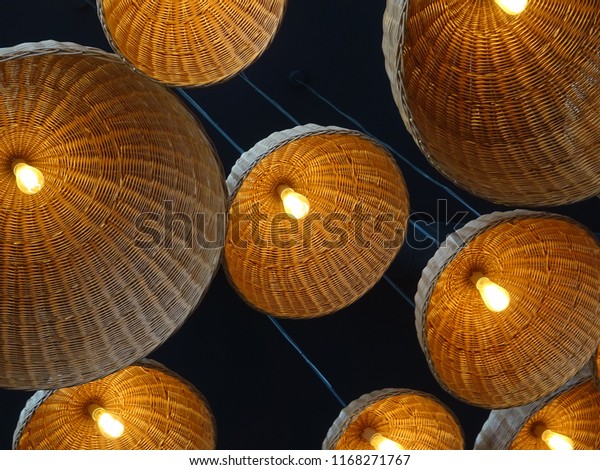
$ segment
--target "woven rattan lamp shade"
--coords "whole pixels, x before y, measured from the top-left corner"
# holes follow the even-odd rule
[[[202,299],[219,265],[221,248],[208,249],[199,242],[201,232],[184,233],[183,224],[170,221],[205,213],[207,238],[214,240],[216,214],[225,210],[225,179],[212,145],[193,115],[168,90],[135,74],[112,53],[52,41],[0,50],[0,239],[0,387],[22,389],[61,388],[97,379],[144,357],[177,330]],[[46,183],[38,194],[27,195],[18,190],[11,165],[15,159],[21,159],[42,171]]]
[[[99,380],[73,387],[50,391],[38,391],[27,403],[21,414],[14,436],[13,448],[32,450],[142,450],[214,449],[216,444],[216,432],[214,419],[210,408],[203,395],[191,384],[155,361],[142,361]],[[120,420],[124,426],[123,436],[115,439],[103,436],[88,410],[90,405],[99,405]]]
[[[257,310],[284,318],[310,318],[332,313],[348,305],[360,297],[379,280],[400,249],[404,239],[409,209],[408,195],[401,172],[388,152],[378,143],[355,131],[334,127],[325,127],[309,124],[273,134],[242,155],[233,168],[227,180],[230,197],[229,221],[225,246],[225,269],[232,284],[244,300]],[[279,185],[287,185],[310,201],[310,212],[304,219],[296,220],[286,214],[278,190]]]
[[[490,414],[475,442],[475,449],[548,450],[548,447],[535,432],[538,425],[569,437],[573,442],[575,450],[600,450],[600,392],[594,385],[587,370],[585,375],[581,374],[550,396],[527,405],[505,410],[494,410]]]
[[[265,51],[272,41],[281,23],[287,0],[163,0],[159,2],[148,0],[97,0],[99,16],[106,35],[113,49],[130,65],[147,76],[168,85],[179,86],[206,86],[225,81],[249,66]]]
[[[373,450],[373,446],[363,436],[363,432],[369,428],[410,450],[451,450],[464,448],[464,440],[462,430],[455,416],[448,408],[432,395],[414,390],[389,388],[373,392],[362,396],[345,407],[330,429],[323,444],[323,450]]]
[[[591,232],[566,217],[546,213],[518,210],[484,215],[451,234],[429,262],[422,275],[416,296],[416,323],[419,340],[433,374],[447,391],[468,403],[487,408],[507,408],[531,402],[549,394],[573,377],[589,360],[600,338],[600,247]],[[510,293],[510,305],[503,312],[492,312],[485,306],[472,278],[473,273],[481,273]]]
[[[547,0],[530,1],[522,13],[514,16],[506,13],[492,0],[463,1],[459,0],[388,0],[384,20],[383,47],[393,94],[407,128],[432,165],[459,186],[482,198],[502,204],[535,207],[565,204],[595,196],[600,184],[600,99],[598,55],[600,50],[600,36],[597,31],[600,15],[597,0],[558,2]]]

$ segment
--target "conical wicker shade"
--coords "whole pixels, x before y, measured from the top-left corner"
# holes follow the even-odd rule
[[[363,432],[369,428],[409,450],[459,450],[464,448],[464,439],[461,427],[453,413],[435,397],[427,393],[406,389],[394,389],[390,388],[376,391],[362,396],[348,405],[340,414],[330,429],[323,444],[323,450],[371,450],[375,449],[363,436]]]
[[[348,305],[366,293],[381,277],[403,244],[409,209],[408,195],[402,175],[391,155],[378,143],[357,132],[335,127],[325,127],[309,124],[273,134],[242,155],[233,168],[227,180],[231,203],[225,247],[225,268],[232,284],[244,300],[257,310],[280,317],[293,318],[310,318],[332,313]],[[288,186],[309,200],[310,212],[304,219],[296,220],[286,214],[277,189],[281,184]]]
[[[216,430],[213,415],[204,397],[194,386],[163,366],[153,361],[142,361],[99,380],[73,387],[50,391],[39,391],[28,401],[22,412],[14,435],[13,448],[31,450],[143,450],[214,449],[216,444]],[[121,421],[124,427],[123,435],[117,439],[104,437],[89,411],[90,404],[100,406]]]
[[[600,9],[597,0],[576,0],[565,2],[546,0],[529,1],[525,11],[515,16],[507,14],[492,0],[387,0],[383,44],[387,71],[395,99],[407,128],[432,165],[459,186],[478,196],[497,203],[535,207],[566,204],[597,195],[600,184],[600,81],[599,53],[600,39],[597,28],[600,17]]]
[[[584,375],[579,375],[551,396],[521,407],[492,411],[476,440],[475,449],[548,450],[548,445],[535,433],[538,425],[568,437],[572,440],[576,450],[600,450],[600,392],[594,385],[588,370]]]
[[[99,17],[111,46],[135,69],[153,79],[168,85],[179,86],[208,86],[227,80],[253,63],[270,45],[281,23],[287,0],[163,0],[159,2],[148,0],[97,0]]]
[[[222,239],[207,248],[201,241],[202,227],[194,227],[193,233],[184,231],[184,219],[199,214],[205,214],[207,239],[215,240],[216,213],[224,213],[225,201],[224,175],[212,145],[194,116],[166,89],[135,74],[114,55],[72,44],[47,42],[0,50],[0,319],[0,388],[45,389],[69,386],[97,379],[134,362],[153,350],[178,329],[203,297],[219,265]],[[18,158],[39,169],[45,177],[45,185],[39,193],[27,196],[17,188],[11,164]]]
[[[416,325],[420,343],[434,375],[446,390],[468,403],[487,408],[505,408],[525,404],[547,395],[567,382],[588,362],[600,339],[600,247],[591,232],[568,218],[546,213],[519,210],[485,215],[469,223],[449,237],[429,262],[422,275],[416,296]],[[472,279],[472,274],[479,272],[508,291],[511,303],[503,312],[492,312],[485,305]]]

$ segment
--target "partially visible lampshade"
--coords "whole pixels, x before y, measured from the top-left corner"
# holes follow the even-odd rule
[[[577,450],[600,450],[600,391],[596,388],[587,368],[550,396],[524,406],[503,410],[493,410],[476,439],[475,449],[510,450],[567,450],[571,448]]]
[[[286,0],[163,0],[159,2],[147,0],[97,0],[98,14],[108,40],[114,50],[132,67],[150,78],[171,86],[206,86],[225,81],[241,71],[258,59],[271,43],[282,21],[286,6]]]
[[[322,446],[324,450],[390,450],[398,452],[400,450],[460,450],[464,448],[464,437],[459,422],[449,408],[432,395],[423,392],[407,389],[388,388],[365,394],[344,408],[329,430]]]
[[[447,178],[473,194],[493,202],[516,206],[543,207],[567,204],[597,196],[600,182],[600,86],[600,69],[598,65],[600,9],[596,0],[574,0],[567,2],[540,0],[519,3],[520,14],[507,13],[499,0],[388,0],[383,22],[385,64],[394,97],[405,125],[430,163]]]
[[[230,197],[229,220],[226,237],[224,263],[226,273],[237,292],[253,308],[271,315],[287,318],[311,318],[335,312],[360,298],[380,279],[400,249],[404,239],[409,210],[408,195],[402,174],[393,158],[381,144],[358,132],[335,127],[325,127],[309,124],[273,134],[242,155],[233,168],[227,180]]]
[[[433,374],[446,390],[467,403],[486,408],[506,408],[526,404],[549,394],[571,379],[589,360],[600,339],[600,245],[588,229],[565,217],[548,213],[517,210],[481,216],[450,235],[428,263],[419,282],[416,297],[416,326],[419,340]],[[483,276],[510,295],[506,308],[500,311],[491,310],[482,297],[477,283]]]
[[[153,450],[214,449],[216,444],[216,430],[213,414],[204,396],[189,382],[155,361],[143,360],[103,378],[83,385],[62,389],[36,392],[27,403],[21,414],[13,439],[13,448],[24,450]],[[118,432],[111,435],[107,434],[108,427],[99,422],[98,410],[110,417]]]
[[[0,50],[0,337],[0,387],[32,390],[67,387],[102,377],[146,356],[179,328],[199,304],[219,266],[224,233],[217,226],[217,214],[225,213],[225,178],[213,146],[198,121],[171,92],[131,71],[116,55],[72,44],[49,41]],[[22,190],[17,183],[18,167],[23,162],[43,174],[43,184],[33,193]],[[31,174],[19,175],[28,184],[37,186]]]

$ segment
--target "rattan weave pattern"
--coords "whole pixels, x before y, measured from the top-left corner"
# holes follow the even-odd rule
[[[332,313],[348,305],[363,295],[379,280],[400,249],[404,239],[409,210],[408,195],[402,174],[391,156],[381,145],[356,131],[310,124],[273,134],[242,155],[226,180],[230,196],[229,221],[225,246],[225,270],[233,286],[245,301],[259,311],[285,318],[310,318]],[[298,221],[286,215],[276,188],[283,183],[309,199],[312,208],[307,217]]]
[[[449,236],[424,269],[416,295],[416,326],[419,340],[433,374],[446,390],[467,403],[486,408],[508,408],[528,403],[547,395],[567,382],[588,362],[600,339],[600,247],[591,232],[568,218],[548,213],[518,210],[485,215],[469,223]],[[501,313],[490,312],[485,306],[470,277],[475,272],[480,272],[509,291],[512,300],[509,307]]]
[[[410,450],[459,450],[464,448],[464,437],[459,422],[449,408],[432,395],[423,392],[407,389],[389,388],[365,394],[344,408],[329,430],[322,446],[324,450],[373,450],[371,444],[361,436],[364,430],[370,428]]]
[[[160,2],[145,0],[97,0],[98,14],[106,35],[112,48],[132,67],[150,78],[171,86],[207,86],[222,82],[237,74],[257,60],[271,43],[282,21],[286,7],[286,0],[164,0]]]
[[[0,49],[0,266],[0,388],[47,389],[74,385],[102,377],[144,357],[177,330],[201,300],[219,266],[222,240],[209,250],[185,236],[180,223],[166,228],[169,214],[206,214],[207,239],[214,240],[216,214],[225,210],[224,174],[213,147],[196,118],[166,88],[140,77],[113,54],[72,44],[49,42]],[[10,164],[18,157],[41,170],[46,182],[41,192],[28,196],[18,191]]]
[[[533,432],[538,424],[569,437],[573,440],[575,450],[600,450],[600,392],[595,386],[589,375],[589,370],[585,370],[559,390],[547,397],[527,405],[505,410],[493,410],[476,439],[475,449],[484,450],[548,450],[547,445]]]
[[[214,417],[204,396],[190,383],[155,361],[144,360],[99,380],[73,387],[50,391],[37,391],[23,409],[14,436],[13,449],[44,450],[143,450],[214,449],[216,444],[216,433]],[[101,406],[116,417],[123,423],[125,430],[122,437],[115,439],[106,438],[101,434],[88,409],[91,404]]]
[[[600,80],[600,35],[597,28],[600,17],[600,10],[597,0],[581,0],[559,3],[548,0],[529,2],[524,12],[516,16],[505,14],[493,0],[479,0],[467,2],[460,0],[386,0],[383,47],[387,72],[395,100],[406,126],[429,161],[436,169],[459,186],[478,196],[493,202],[517,206],[541,207],[566,204],[596,196],[600,182]]]

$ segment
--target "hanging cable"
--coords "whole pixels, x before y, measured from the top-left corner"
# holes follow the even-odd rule
[[[387,274],[384,274],[383,277],[386,282],[405,300],[414,310],[415,308],[415,304],[412,298],[407,294],[398,286],[391,279]]]
[[[481,214],[476,210],[459,195],[453,190],[432,177],[405,157],[388,144],[378,139],[364,127],[361,123],[351,116],[340,109],[329,100],[320,94],[312,87],[303,81],[298,74],[293,74],[291,79],[294,83],[302,86],[345,118],[364,133],[378,140],[382,145],[416,172],[433,184],[439,187],[479,218]]]
[[[299,346],[295,342],[281,325],[275,318],[269,316],[269,318],[273,324],[290,344],[291,344],[314,372],[328,389],[342,407],[344,408],[348,405],[344,401],[334,389],[331,384],[315,365],[310,360]]]
[[[278,103],[266,93],[255,85],[246,75],[245,73],[241,73],[240,77],[265,99],[297,126],[301,125],[299,121],[297,120],[289,113]]]
[[[180,88],[174,88],[182,98],[200,114],[226,139],[229,144],[237,150],[241,154],[245,152],[210,116],[190,95]]]
[[[415,221],[409,218],[409,222],[414,228],[425,236],[425,238],[430,240],[434,242],[436,246],[437,246],[441,245],[437,238],[431,235],[422,227]]]

